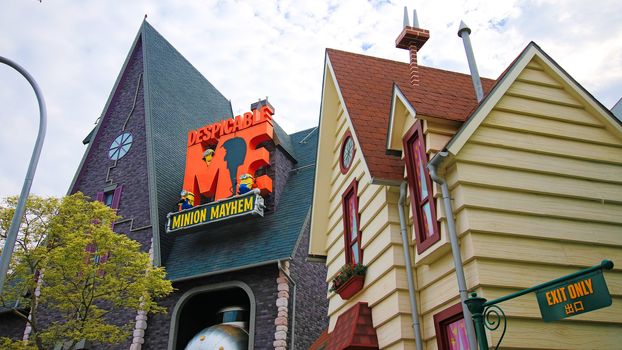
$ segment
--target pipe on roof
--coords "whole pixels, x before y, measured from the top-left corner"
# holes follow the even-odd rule
[[[452,255],[455,267],[461,302],[470,349],[477,349],[477,342],[471,313],[465,303],[468,298],[468,294],[462,261],[455,223],[453,216],[453,210],[448,186],[445,180],[437,174],[438,168],[448,155],[448,151],[442,151],[435,155],[430,161],[427,166],[429,170],[429,174],[433,181],[440,185],[442,190],[442,197],[447,220],[448,234],[452,251]]]
[[[457,35],[462,38],[471,74],[473,84],[478,102],[482,101],[484,95],[481,81],[477,66],[474,55],[471,43],[470,38],[471,29],[461,20],[460,26]]]
[[[417,302],[415,294],[415,288],[413,275],[408,237],[407,238],[406,221],[404,211],[404,204],[406,196],[407,182],[403,181],[400,186],[400,195],[398,203],[398,209],[400,224],[400,229],[405,259],[410,305],[413,322],[412,326],[415,334],[416,350],[423,350],[421,327],[419,319],[419,314]]]

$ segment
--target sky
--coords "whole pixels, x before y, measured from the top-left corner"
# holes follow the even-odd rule
[[[430,31],[431,37],[419,53],[419,64],[468,74],[468,66],[461,39],[456,35],[461,19],[472,29],[471,39],[480,75],[496,79],[530,41],[534,41],[607,108],[611,108],[622,96],[622,0],[553,0],[395,1],[331,0],[297,1],[289,0],[234,1],[222,0],[188,1],[162,0],[158,1],[136,0],[129,1],[3,0],[0,12],[0,55],[16,62],[30,72],[43,91],[48,111],[48,129],[31,193],[47,196],[65,195],[86,148],[81,142],[99,117],[145,15],[148,21],[218,89],[231,100],[235,114],[246,112],[251,103],[267,96],[276,109],[275,118],[288,133],[316,126],[318,122],[325,48],[331,48],[407,62],[408,52],[395,48],[395,39],[401,31],[404,5],[408,6],[410,18],[416,7],[420,26]],[[39,113],[34,93],[24,78],[11,68],[0,63],[0,198],[20,193],[38,130]]]

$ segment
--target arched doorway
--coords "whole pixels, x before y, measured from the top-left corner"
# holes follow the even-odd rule
[[[184,293],[173,309],[169,338],[168,350],[183,350],[193,337],[206,328],[218,324],[223,321],[219,316],[219,311],[234,306],[248,310],[247,320],[248,342],[248,349],[253,349],[254,342],[255,298],[249,286],[239,281],[228,282],[196,287]]]

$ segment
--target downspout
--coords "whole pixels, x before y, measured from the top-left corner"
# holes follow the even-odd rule
[[[447,221],[448,233],[451,246],[452,254],[455,267],[460,297],[470,349],[477,349],[477,344],[474,326],[472,320],[472,316],[465,303],[466,299],[468,298],[468,294],[460,250],[455,223],[453,216],[453,210],[448,186],[445,180],[437,174],[438,167],[448,155],[448,151],[442,151],[432,158],[428,165],[429,173],[434,182],[440,185],[442,190],[442,197]]]
[[[293,294],[292,301],[292,313],[291,334],[290,349],[295,350],[295,339],[296,307],[296,285],[295,281],[291,278],[290,274],[283,269],[281,265],[280,259],[277,263],[278,269],[283,272],[287,279],[291,282],[293,286],[292,293]]]
[[[411,261],[409,244],[407,235],[406,222],[404,210],[404,204],[406,196],[407,182],[403,181],[400,186],[400,195],[398,203],[398,208],[402,241],[404,252],[406,269],[411,312],[413,320],[413,327],[415,335],[416,347],[417,350],[423,350],[421,330],[417,301],[415,294],[415,289]]]

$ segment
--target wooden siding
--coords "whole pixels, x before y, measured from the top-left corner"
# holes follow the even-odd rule
[[[363,262],[368,268],[363,289],[350,300],[345,301],[336,293],[328,292],[329,305],[328,314],[330,318],[329,333],[334,329],[338,316],[360,301],[367,302],[372,310],[372,317],[381,348],[406,349],[414,342],[414,336],[408,298],[407,279],[399,226],[399,220],[397,210],[398,193],[386,186],[371,184],[371,179],[358,143],[353,164],[346,174],[341,173],[339,165],[340,149],[343,136],[348,129],[356,137],[342,105],[338,102],[334,107],[325,110],[324,118],[332,118],[336,119],[325,124],[330,125],[330,129],[321,129],[322,134],[330,132],[331,142],[324,145],[330,148],[329,161],[323,163],[330,166],[319,167],[317,171],[327,178],[325,193],[326,202],[314,204],[322,207],[326,214],[324,234],[325,242],[326,262],[328,269],[326,282],[328,286],[345,262],[345,254],[343,232],[342,193],[355,178],[359,181],[358,187],[360,226],[362,237]],[[320,233],[316,230],[314,234]]]
[[[461,249],[466,265],[467,285],[488,299],[493,299],[599,263],[603,258],[612,259],[616,265],[613,271],[604,272],[613,301],[611,307],[553,323],[543,323],[534,294],[526,295],[501,305],[508,316],[509,327],[502,344],[504,348],[539,349],[613,349],[622,344],[621,319],[622,309],[622,138],[602,122],[602,117],[591,113],[567,86],[535,59],[519,76],[448,166],[446,177],[451,189],[458,232],[462,237]],[[446,277],[431,277],[431,284],[442,283]],[[442,276],[443,268],[433,267],[434,276]],[[428,341],[433,330],[426,324],[425,333]],[[491,331],[489,339],[495,343],[499,334]]]

